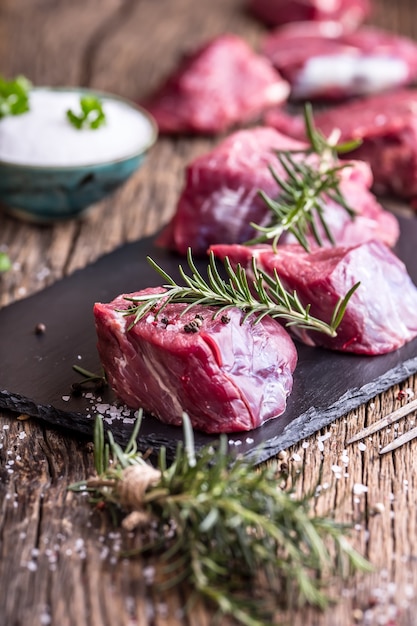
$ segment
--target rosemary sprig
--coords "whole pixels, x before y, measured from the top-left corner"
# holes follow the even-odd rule
[[[148,539],[138,551],[158,555],[167,588],[184,581],[191,587],[192,595],[202,597],[210,602],[223,614],[232,614],[239,623],[248,626],[267,626],[277,605],[295,606],[307,603],[323,608],[329,602],[324,586],[336,575],[345,578],[357,570],[370,571],[371,565],[349,545],[346,535],[347,527],[331,518],[311,515],[315,494],[296,496],[294,490],[284,490],[277,485],[277,464],[256,467],[254,461],[232,460],[227,451],[227,439],[222,436],[217,447],[209,446],[203,448],[196,457],[192,430],[188,417],[184,414],[184,444],[180,443],[173,463],[167,466],[164,448],[159,455],[157,468],[150,466],[136,449],[136,438],[140,425],[141,411],[139,419],[125,452],[115,443],[109,432],[109,443],[105,443],[101,416],[96,419],[94,454],[97,476],[69,487],[75,491],[90,491],[94,502],[101,501],[129,515],[124,520],[126,528],[133,529],[132,520],[142,529],[142,540],[152,526],[155,539]]]
[[[349,142],[337,145],[338,134],[334,133],[328,138],[315,128],[311,104],[306,104],[304,114],[306,133],[310,146],[304,150],[285,150],[277,152],[277,157],[284,172],[281,176],[271,165],[269,169],[281,191],[277,199],[273,199],[260,189],[259,193],[271,212],[271,222],[266,226],[251,224],[261,234],[246,243],[250,245],[262,242],[271,242],[275,250],[279,239],[284,232],[290,232],[306,251],[310,249],[307,235],[311,234],[318,245],[323,246],[323,238],[320,232],[321,227],[327,240],[334,245],[335,241],[325,218],[325,208],[329,199],[343,207],[352,219],[356,216],[353,208],[349,206],[340,190],[340,171],[348,165],[339,163],[338,154],[347,152],[357,147],[358,142]]]
[[[0,119],[9,115],[19,115],[29,111],[29,91],[31,87],[31,84],[29,80],[23,76],[17,76],[16,78],[9,81],[0,76]]]
[[[183,313],[196,305],[203,305],[217,307],[214,319],[230,308],[239,308],[244,314],[242,323],[253,315],[257,324],[265,315],[286,320],[286,326],[296,325],[300,328],[318,331],[334,337],[341,322],[350,298],[360,283],[355,284],[336,305],[329,323],[310,315],[310,305],[304,306],[300,301],[295,291],[291,293],[285,289],[276,270],[273,277],[269,276],[257,267],[255,258],[252,261],[253,281],[250,286],[244,269],[239,263],[235,271],[231,265],[229,259],[225,257],[224,264],[228,278],[226,281],[221,277],[216,264],[214,254],[210,253],[209,264],[207,270],[207,281],[196,268],[190,248],[187,255],[187,260],[191,275],[187,275],[181,265],[179,270],[185,286],[178,285],[152,258],[148,257],[149,264],[166,280],[165,292],[139,295],[125,298],[132,303],[123,313],[128,316],[135,315],[130,328],[159,305],[158,316],[169,303],[184,303],[188,304]]]
[[[71,110],[67,110],[67,118],[72,125],[79,130],[87,128],[94,130],[98,128],[106,123],[106,117],[103,109],[101,100],[92,95],[87,95],[80,98],[80,105],[81,111],[78,115]]]
[[[99,391],[103,389],[108,385],[104,371],[100,375],[85,369],[78,365],[73,365],[72,367],[74,371],[75,371],[84,377],[83,380],[75,382],[71,385],[71,390],[73,395],[80,395],[83,389],[87,385],[92,384],[95,391]]]

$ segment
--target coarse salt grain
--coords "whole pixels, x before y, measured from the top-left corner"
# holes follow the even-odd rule
[[[318,437],[318,441],[322,441],[323,442],[330,438],[332,433],[328,432],[327,433],[323,435]]]
[[[365,451],[367,447],[363,442],[359,442],[358,447],[359,450],[361,451]]]
[[[353,493],[356,495],[360,495],[364,494],[368,492],[368,487],[364,485],[359,483],[355,483],[353,487]]]

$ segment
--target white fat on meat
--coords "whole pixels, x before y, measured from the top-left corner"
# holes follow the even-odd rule
[[[304,98],[327,89],[338,88],[345,90],[351,85],[355,85],[355,93],[367,94],[388,89],[403,84],[408,78],[409,70],[405,61],[401,59],[388,56],[362,56],[354,57],[341,54],[339,55],[318,56],[308,60],[298,75],[293,88],[293,95],[298,98]]]

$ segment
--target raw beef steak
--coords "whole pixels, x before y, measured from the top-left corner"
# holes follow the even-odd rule
[[[290,327],[290,331],[307,345],[323,346],[335,350],[360,354],[375,355],[391,352],[417,336],[417,289],[412,282],[403,263],[383,243],[373,241],[352,247],[338,247],[314,250],[310,255],[298,245],[279,245],[276,253],[268,246],[247,247],[218,245],[211,248],[216,255],[222,259],[227,256],[235,267],[238,262],[250,271],[253,255],[259,268],[271,275],[276,270],[287,289],[296,292],[303,305],[311,304],[311,315],[328,322],[339,298],[344,296],[354,284],[361,283],[349,302],[335,339],[317,332]]]
[[[403,198],[417,198],[417,90],[401,90],[397,92],[381,94],[355,101],[318,113],[314,116],[315,124],[325,135],[329,135],[337,127],[341,132],[341,141],[360,139],[362,143],[357,149],[349,154],[348,158],[360,159],[369,163],[374,177],[374,190],[380,194],[393,194]],[[274,110],[265,118],[268,124],[289,135],[301,139],[305,137],[303,118],[299,117],[292,117],[282,111]]]
[[[417,44],[410,39],[370,27],[365,27],[353,33],[344,33],[340,24],[333,22],[314,23],[306,22],[283,27],[266,36],[262,46],[263,53],[270,59],[281,74],[291,85],[291,98],[296,100],[329,99],[339,99],[381,92],[411,83],[417,79]]]
[[[205,254],[209,245],[216,243],[241,243],[249,240],[257,234],[251,223],[267,225],[271,218],[270,210],[257,192],[261,189],[271,197],[277,197],[279,188],[269,169],[270,164],[281,175],[286,176],[274,152],[278,150],[290,150],[303,149],[305,145],[279,133],[270,128],[259,127],[235,132],[213,150],[190,163],[186,170],[186,180],[173,219],[158,240],[158,244],[184,254],[190,246],[195,254]],[[358,214],[353,221],[345,210],[333,201],[328,201],[325,214],[336,241],[350,244],[377,238],[392,246],[396,242],[399,232],[398,223],[395,217],[383,209],[369,190],[372,180],[369,167],[364,163],[357,162],[341,171],[341,189],[350,204]]]
[[[285,101],[289,93],[289,86],[266,58],[253,52],[246,42],[233,34],[225,34],[214,39],[184,59],[175,72],[143,105],[155,117],[161,133],[178,133],[185,132],[210,134],[222,132],[233,125],[255,118],[267,108]]]
[[[269,25],[274,26],[282,25],[289,22],[310,20],[314,21],[333,20],[340,22],[347,28],[352,29],[356,28],[370,13],[370,0],[332,0],[329,2],[323,2],[323,0],[249,0],[249,7],[253,14]]]
[[[213,320],[214,308],[196,306],[181,316],[186,305],[172,304],[166,306],[159,317],[151,314],[141,320],[129,330],[132,316],[125,317],[120,311],[128,308],[130,303],[121,295],[108,304],[97,303],[94,308],[100,358],[111,386],[119,397],[131,408],[142,407],[165,423],[177,425],[181,424],[183,410],[188,413],[194,428],[210,433],[242,431],[250,430],[283,413],[286,407],[286,400],[292,389],[292,373],[297,363],[297,353],[292,340],[285,329],[273,319],[265,318],[255,325],[249,321],[242,323],[242,313],[235,308]],[[162,292],[161,288],[143,290],[147,292]]]

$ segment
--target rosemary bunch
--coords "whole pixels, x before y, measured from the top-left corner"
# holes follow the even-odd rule
[[[323,246],[323,239],[320,231],[321,227],[325,237],[334,245],[334,238],[325,218],[325,208],[329,199],[343,207],[353,220],[356,212],[349,206],[340,190],[340,171],[348,165],[339,163],[338,154],[347,152],[357,147],[358,142],[350,142],[337,145],[338,134],[335,133],[328,139],[314,127],[311,105],[307,104],[304,111],[306,134],[310,145],[304,150],[283,150],[276,153],[284,174],[280,176],[271,165],[269,170],[281,190],[277,199],[270,198],[262,189],[259,193],[271,212],[271,222],[266,226],[250,224],[262,234],[247,242],[248,246],[255,243],[271,241],[275,249],[279,239],[284,232],[290,232],[305,249],[309,250],[308,234],[311,234],[318,245]]]
[[[207,270],[208,281],[203,277],[196,267],[189,248],[187,258],[191,276],[187,275],[180,265],[179,270],[185,286],[178,285],[152,258],[148,257],[149,264],[168,282],[164,286],[166,292],[156,293],[146,293],[126,298],[132,304],[123,314],[135,316],[130,328],[159,305],[158,316],[169,303],[184,303],[188,304],[183,313],[193,306],[202,305],[218,307],[214,319],[232,307],[241,309],[244,313],[243,322],[253,315],[256,323],[266,316],[285,319],[288,326],[292,325],[321,332],[333,337],[337,335],[337,329],[343,318],[348,302],[360,283],[356,284],[337,302],[329,324],[310,315],[310,305],[304,306],[298,298],[296,292],[288,292],[284,287],[276,270],[273,277],[269,276],[257,267],[256,260],[252,258],[253,283],[249,285],[245,270],[239,264],[234,271],[227,256],[224,263],[228,278],[226,281],[220,275],[212,252]]]
[[[327,517],[312,516],[311,511],[314,494],[298,497],[293,492],[280,489],[277,480],[277,468],[273,465],[256,468],[254,462],[235,461],[227,454],[227,440],[223,435],[217,448],[206,446],[196,458],[192,429],[188,417],[184,414],[184,443],[179,444],[175,459],[171,465],[167,465],[164,448],[160,451],[157,469],[148,465],[141,454],[137,452],[135,443],[140,424],[140,417],[125,452],[116,444],[109,433],[110,444],[105,443],[101,416],[97,418],[95,433],[95,458],[97,477],[69,487],[74,491],[89,490],[94,498],[123,509],[128,515],[127,520],[137,517],[143,531],[152,524],[156,539],[144,545],[140,552],[157,553],[169,587],[184,581],[191,587],[192,596],[207,599],[223,614],[232,614],[239,623],[248,626],[263,626],[269,624],[278,606],[297,606],[306,603],[323,608],[328,601],[324,585],[335,575],[345,577],[357,570],[370,570],[370,564],[351,547],[346,538],[346,527]]]

